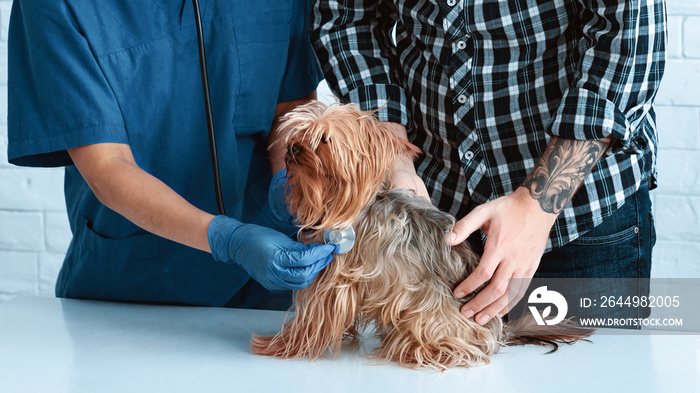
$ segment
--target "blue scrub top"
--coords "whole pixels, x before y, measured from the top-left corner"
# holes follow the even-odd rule
[[[139,166],[171,187],[196,207],[213,214],[217,213],[203,99],[193,7],[190,0],[137,0],[107,1],[85,0],[14,0],[11,17],[9,43],[9,160],[15,165],[53,167],[65,166],[65,197],[73,237],[55,288],[58,296],[96,299],[165,302],[220,306],[228,302],[251,279],[240,267],[215,262],[210,254],[181,245],[146,232],[99,202],[71,161],[66,149],[94,143],[111,142],[128,143]],[[275,221],[267,205],[267,191],[271,175],[265,147],[277,103],[304,97],[314,91],[322,77],[308,40],[309,3],[304,0],[200,0],[224,197],[228,215],[244,222],[260,224],[290,233],[295,230]],[[245,305],[253,305],[264,293],[246,293]]]

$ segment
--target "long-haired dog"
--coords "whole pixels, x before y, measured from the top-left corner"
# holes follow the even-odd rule
[[[394,160],[400,155],[416,155],[420,150],[396,136],[368,112],[364,112],[352,105],[327,105],[313,102],[296,109],[285,117],[280,128],[287,151],[285,158],[288,172],[287,202],[300,227],[299,237],[305,242],[323,242],[323,231],[330,228],[343,229],[352,225],[356,232],[356,244],[347,254],[337,255],[309,287],[295,293],[295,315],[275,337],[253,336],[252,353],[283,358],[305,357],[316,359],[328,351],[338,353],[343,342],[357,342],[361,333],[369,327],[381,338],[381,344],[375,351],[375,356],[413,368],[425,366],[441,370],[457,366],[468,367],[489,362],[489,358],[505,344],[543,344],[572,343],[590,333],[564,325],[551,336],[516,336],[508,334],[501,318],[494,318],[483,326],[461,315],[459,309],[473,294],[462,300],[453,297],[452,289],[476,268],[479,257],[465,245],[450,247],[445,240],[455,223],[454,218],[407,190],[391,190]]]

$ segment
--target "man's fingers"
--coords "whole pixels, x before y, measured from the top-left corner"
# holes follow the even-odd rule
[[[483,205],[476,208],[460,220],[456,222],[451,235],[448,239],[449,244],[452,246],[459,244],[466,240],[471,234],[482,227],[485,222],[489,219],[489,209],[484,208]]]
[[[464,316],[468,318],[480,312],[505,296],[505,302],[496,310],[494,310],[492,316],[497,312],[507,305],[507,292],[510,278],[512,274],[508,269],[503,268],[496,271],[490,283],[479,293],[462,307],[461,311]]]
[[[508,293],[502,296],[485,308],[475,316],[475,320],[478,324],[483,325],[496,315],[500,315],[501,311],[505,308],[508,302]]]
[[[500,261],[500,256],[489,252],[485,253],[476,269],[463,281],[455,288],[453,292],[455,297],[459,299],[474,291],[486,282],[491,279]]]
[[[511,285],[516,286],[518,288],[511,287],[508,291],[508,305],[498,314],[504,315],[514,308],[523,297],[527,291],[531,282],[531,278],[517,278],[514,276],[511,280]]]

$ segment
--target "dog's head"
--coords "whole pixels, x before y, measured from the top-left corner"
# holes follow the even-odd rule
[[[299,227],[313,238],[325,229],[332,228],[343,229],[351,225],[366,206],[373,201],[385,181],[390,182],[395,159],[402,154],[415,155],[420,151],[414,146],[398,137],[387,128],[385,124],[378,121],[370,113],[361,111],[357,106],[334,104],[329,106],[317,101],[299,107],[283,117],[280,131],[282,135],[281,141],[287,148],[285,159],[288,172],[287,200],[290,210],[295,216]]]

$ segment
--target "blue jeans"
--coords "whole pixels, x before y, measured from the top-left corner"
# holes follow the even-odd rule
[[[566,245],[543,255],[535,277],[588,278],[649,278],[651,269],[651,254],[656,239],[648,188],[644,186],[628,199],[624,205],[604,220],[601,224],[577,239]]]
[[[645,307],[599,307],[604,300],[616,299],[621,304],[630,297],[647,297],[649,293],[649,283],[652,251],[656,238],[648,187],[644,184],[638,192],[626,200],[625,204],[595,228],[579,238],[564,246],[545,254],[536,273],[534,278],[608,278],[621,280],[582,280],[580,285],[552,286],[561,292],[569,301],[569,310],[568,315],[578,317],[643,318],[649,316],[650,310]],[[586,308],[581,307],[580,298],[587,298],[599,306]]]
[[[560,292],[567,299],[569,306],[568,316],[638,318],[648,316],[649,309],[643,308],[632,309],[628,307],[608,308],[583,308],[579,307],[581,297],[600,301],[601,297],[648,296],[652,249],[656,239],[648,187],[644,184],[639,191],[627,199],[625,204],[592,230],[568,244],[544,254],[527,294],[539,285],[547,285],[549,290]],[[476,243],[473,237],[469,239],[477,254],[483,252],[480,239]],[[585,279],[591,280],[564,280],[557,282],[558,278]],[[598,278],[608,278],[621,280],[594,280]]]

